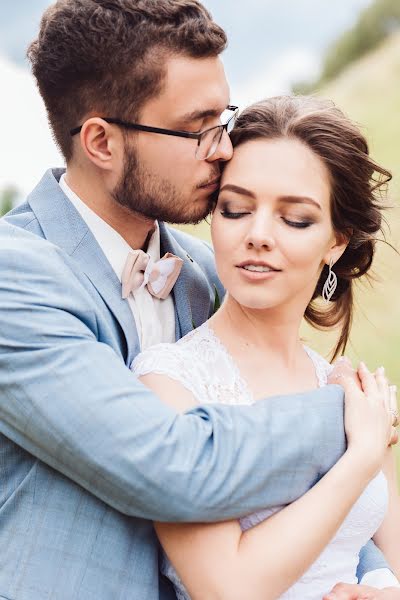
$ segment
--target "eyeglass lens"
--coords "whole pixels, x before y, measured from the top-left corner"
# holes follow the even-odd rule
[[[210,157],[216,150],[221,140],[223,132],[223,127],[216,127],[206,132],[201,138],[200,143],[197,148],[196,155],[197,160],[204,160]]]
[[[200,143],[197,148],[196,153],[196,158],[199,160],[205,160],[214,154],[221,140],[225,128],[228,134],[232,131],[235,123],[235,116],[237,115],[233,115],[229,120],[225,126],[223,125],[213,128],[206,132],[204,134],[201,138]]]

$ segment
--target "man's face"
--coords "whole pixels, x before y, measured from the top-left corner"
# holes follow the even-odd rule
[[[113,193],[115,200],[130,209],[150,218],[175,223],[197,223],[208,214],[212,205],[213,194],[217,188],[220,175],[220,161],[230,160],[232,153],[232,145],[225,131],[219,146],[207,160],[195,159],[198,140],[146,132],[128,132],[127,137],[123,173]],[[222,63],[219,58],[196,59],[180,56],[167,59],[164,87],[160,94],[145,104],[138,119],[139,123],[156,127],[196,133],[221,123],[221,115],[229,103],[229,90]]]

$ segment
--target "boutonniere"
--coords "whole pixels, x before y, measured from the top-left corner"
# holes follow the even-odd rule
[[[214,300],[212,312],[210,316],[211,316],[217,312],[221,305],[221,303],[219,295],[218,290],[215,284],[213,285],[214,291]],[[195,329],[197,328],[196,323],[195,325],[194,321],[192,317],[192,328]]]
[[[214,285],[214,294],[215,292],[214,301],[213,310],[212,314],[215,314],[220,307],[221,305],[220,299],[219,295],[218,290],[215,284]]]

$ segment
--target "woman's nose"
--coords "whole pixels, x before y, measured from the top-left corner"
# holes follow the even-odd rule
[[[248,248],[253,248],[258,250],[263,249],[271,250],[276,245],[273,229],[273,224],[270,217],[266,218],[256,218],[248,232],[246,240],[246,244]]]

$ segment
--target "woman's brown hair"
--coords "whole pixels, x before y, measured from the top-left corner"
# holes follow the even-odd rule
[[[382,189],[391,179],[391,173],[374,162],[369,155],[367,141],[357,126],[349,119],[330,101],[314,97],[279,96],[267,99],[251,106],[241,113],[231,134],[231,138],[234,148],[250,140],[263,138],[272,139],[285,137],[299,140],[306,145],[323,161],[330,175],[331,196],[330,200],[332,225],[336,233],[344,234],[349,240],[346,250],[333,267],[339,283],[328,307],[321,306],[317,299],[321,297],[322,289],[328,274],[328,266],[324,266],[312,298],[305,312],[305,319],[316,328],[326,329],[341,325],[340,335],[333,352],[332,359],[345,350],[349,338],[353,309],[353,281],[368,272],[373,261],[377,233],[382,230],[382,211],[384,207],[381,198]]]

